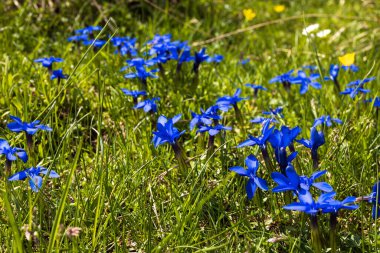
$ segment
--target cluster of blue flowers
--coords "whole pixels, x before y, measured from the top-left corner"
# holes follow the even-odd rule
[[[335,219],[340,209],[354,210],[359,207],[354,203],[363,200],[373,203],[373,217],[377,218],[380,213],[377,192],[379,183],[375,184],[370,195],[360,198],[350,196],[341,201],[335,199],[336,194],[332,186],[326,182],[317,181],[328,171],[319,169],[318,149],[326,143],[325,132],[329,126],[344,124],[342,120],[326,115],[315,119],[310,129],[310,139],[299,138],[302,129],[298,126],[290,127],[285,125],[277,126],[285,117],[282,106],[262,112],[263,116],[258,116],[249,122],[262,125],[260,136],[248,135],[248,139],[241,142],[237,148],[258,146],[270,175],[276,186],[271,189],[273,193],[290,191],[299,201],[285,204],[284,209],[304,212],[312,216],[314,221],[318,213],[331,213]],[[186,41],[173,41],[170,34],[155,36],[144,44],[145,48],[144,54],[137,51],[136,38],[124,37],[109,37],[116,54],[129,57],[120,71],[128,71],[123,77],[127,79],[137,79],[141,85],[141,90],[121,89],[126,96],[132,96],[134,109],[142,109],[147,113],[154,115],[158,112],[158,105],[159,97],[148,97],[148,79],[165,75],[165,64],[170,61],[175,62],[176,67],[175,71],[178,75],[185,63],[192,62],[192,71],[195,76],[199,75],[200,66],[204,62],[219,64],[223,59],[222,55],[207,56],[205,47],[194,53]],[[231,131],[232,127],[223,125],[223,114],[233,108],[236,118],[241,125],[245,121],[237,104],[248,99],[248,97],[241,97],[242,91],[239,87],[234,94],[219,97],[216,102],[205,110],[201,108],[199,114],[191,111],[191,117],[189,125],[190,131],[196,128],[196,133],[200,136],[207,132],[209,137],[208,146],[208,156],[211,156],[215,143],[215,136],[226,131]],[[188,166],[189,162],[178,139],[186,132],[174,126],[183,116],[179,114],[170,119],[161,114],[157,119],[156,129],[153,133],[152,142],[155,148],[166,143],[171,146],[180,165]],[[286,90],[290,91],[292,85],[299,85],[299,94],[305,94],[310,87],[321,90],[322,86],[317,80],[321,77],[316,66],[304,66],[294,76],[294,69],[271,79],[269,83],[281,83]],[[229,169],[242,176],[247,177],[246,192],[249,199],[254,198],[257,188],[267,192],[270,188],[268,182],[263,178],[258,176],[260,163],[258,158],[251,154],[245,159],[246,170],[243,166],[234,166]],[[371,90],[363,88],[365,84],[375,79],[373,77],[354,81],[348,84],[345,90],[341,91],[338,79],[339,69],[355,71],[359,70],[357,66],[340,66],[332,63],[329,70],[329,76],[323,79],[327,81],[333,81],[336,89],[343,95],[349,95],[352,99],[361,94],[367,94]],[[52,178],[60,177],[56,172],[40,166],[36,166],[16,173],[8,178],[9,181],[29,179],[30,188],[34,191],[38,191],[42,186],[42,175],[47,175]],[[33,146],[32,136],[40,130],[47,131],[53,131],[50,127],[40,124],[40,121],[24,122],[18,118],[11,115],[12,122],[7,125],[10,130],[17,133],[25,131],[28,149],[32,150]],[[75,35],[68,38],[70,42],[82,43],[85,47],[91,45],[98,50],[108,42],[103,39],[98,39],[95,33],[103,29],[99,26],[91,26],[75,31]],[[313,166],[316,171],[311,176],[299,175],[292,164],[298,153],[295,149],[295,141],[310,150]],[[6,156],[6,170],[9,174],[11,170],[11,164],[19,158],[25,163],[29,160],[27,153],[23,148],[11,147],[6,140],[0,139],[0,153]],[[62,69],[53,70],[53,63],[63,62],[62,58],[48,57],[34,60],[49,70],[52,79],[68,79],[67,75],[63,74]],[[269,91],[265,86],[249,83],[244,86],[253,90],[253,97],[257,98],[259,92]],[[373,99],[362,100],[368,103],[372,103],[374,107],[380,107],[380,96]],[[244,60],[239,63],[243,65],[250,60]],[[277,162],[278,172],[272,161]],[[319,197],[313,197],[317,192]]]
[[[36,120],[31,122],[23,122],[20,118],[11,115],[10,117],[13,121],[8,124],[7,126],[9,130],[16,133],[25,132],[27,142],[27,146],[30,152],[33,152],[33,136],[39,131],[47,131],[49,132],[53,130],[46,125],[40,124],[40,120]],[[56,178],[60,176],[54,171],[47,169],[41,166],[35,166],[16,173],[8,178],[8,181],[23,180],[29,178],[29,184],[32,190],[36,192],[41,188],[43,183],[41,175],[46,175],[51,178]],[[25,163],[28,161],[28,155],[25,149],[17,147],[11,147],[7,141],[3,139],[0,139],[0,154],[5,155],[6,159],[6,163],[5,170],[8,177],[11,172],[12,163],[16,161],[17,157]]]
[[[310,86],[316,89],[321,89],[322,85],[315,80],[321,77],[319,74],[315,72],[318,68],[317,66],[305,66],[304,68],[311,70],[309,77],[303,70],[299,70],[296,77],[292,75],[295,70],[291,70],[285,73],[275,77],[270,80],[269,83],[282,83],[282,84],[286,90],[290,90],[291,84],[300,85],[300,94],[304,94],[308,91]],[[375,79],[374,77],[373,77],[362,80],[357,80],[347,84],[347,88],[343,91],[340,92],[340,94],[345,95],[350,95],[351,98],[355,98],[356,94],[363,93],[365,94],[371,91],[363,88],[363,85]],[[340,87],[338,79],[338,76],[340,68],[347,70],[347,66],[340,66],[336,64],[331,64],[329,71],[329,76],[324,78],[325,81],[333,81],[337,90],[340,91]],[[351,70],[357,72],[359,67],[355,66],[353,69],[349,68]]]
[[[35,62],[40,63],[41,63],[43,67],[47,68],[50,74],[50,79],[52,80],[57,79],[59,84],[61,79],[66,79],[69,77],[65,74],[64,74],[62,69],[53,70],[53,66],[52,68],[53,63],[58,62],[63,62],[63,59],[61,58],[52,57],[49,57],[45,58],[40,58],[35,60]]]
[[[329,115],[324,115],[315,120],[310,130],[310,139],[301,138],[297,140],[297,136],[301,133],[301,128],[297,126],[292,128],[286,126],[276,129],[275,125],[284,117],[282,106],[262,113],[265,117],[256,117],[250,122],[262,124],[261,136],[255,137],[250,134],[248,139],[239,144],[238,148],[248,146],[259,146],[266,164],[274,169],[268,151],[268,143],[272,148],[281,173],[273,172],[272,177],[275,182],[289,182],[293,183],[291,190],[299,196],[300,201],[307,201],[297,205],[314,205],[314,210],[317,206],[310,198],[309,186],[305,190],[305,176],[298,176],[293,167],[292,162],[296,157],[297,153],[294,148],[294,140],[310,150],[314,169],[319,167],[318,150],[325,142],[325,136],[323,132],[318,130],[320,126],[324,129],[334,124],[344,124],[339,118],[333,118]],[[123,67],[122,71],[133,67],[135,71],[125,75],[126,78],[138,78],[141,82],[146,84],[146,77],[158,78],[155,73],[164,71],[164,64],[171,60],[177,61],[177,71],[180,71],[183,63],[193,61],[193,72],[198,73],[200,64],[205,61],[218,63],[224,58],[219,55],[212,57],[207,56],[204,48],[192,55],[190,46],[186,42],[174,41],[169,33],[165,35],[156,35],[145,44],[149,47],[148,55],[151,59],[135,58],[126,61],[128,66]],[[219,112],[226,112],[233,107],[237,118],[240,123],[243,119],[237,103],[249,98],[240,96],[242,91],[239,87],[233,95],[229,95],[218,98],[215,104],[205,110],[201,109],[199,114],[191,112],[190,130],[197,128],[197,133],[201,134],[207,132],[209,133],[209,150],[214,144],[214,138],[220,131],[231,130],[233,128],[221,124],[222,116]],[[294,75],[292,70],[271,79],[269,83],[281,82],[288,92],[292,85],[300,85],[300,94],[305,94],[310,88],[321,89],[322,85],[316,81],[320,76],[317,66],[305,66]],[[173,146],[179,146],[178,139],[186,131],[180,131],[173,126],[179,119],[179,114],[172,119],[168,119],[164,116],[160,116],[157,125],[157,131],[153,132],[153,142],[155,147],[168,142]],[[247,196],[252,198],[257,187],[268,191],[268,185],[264,180],[256,176],[259,161],[251,154],[246,160],[248,171],[243,171],[242,167],[234,167],[230,169],[241,175],[250,177],[247,187]],[[146,91],[131,91],[123,89],[125,94],[133,97],[136,109],[143,108],[145,112],[157,113],[157,106],[155,102],[160,98],[147,99],[137,103],[137,96],[142,95],[146,96]],[[321,174],[313,175],[309,180],[310,186],[314,186],[323,191],[328,192],[328,199],[324,192],[320,197],[323,202],[323,210],[329,209],[327,202],[333,205],[337,205],[337,201],[333,199],[333,188],[325,183],[314,183],[315,179],[327,172],[325,171]],[[366,93],[370,91],[363,88],[364,84],[375,78],[368,78],[349,83],[345,91],[340,92],[340,94],[348,94],[353,98],[359,93]],[[358,71],[358,67],[349,68],[332,63],[329,70],[329,76],[323,80],[331,80],[339,89],[338,75],[340,68],[345,70]],[[259,90],[268,91],[265,86],[254,84],[246,84],[245,86],[253,89],[253,97],[257,98]],[[345,207],[352,202],[345,199],[341,208],[354,209],[355,205]],[[378,106],[380,99],[375,97],[373,106]],[[146,69],[157,65],[158,67],[150,70]],[[372,102],[371,98],[364,102]],[[309,76],[304,70],[310,71]],[[175,148],[176,153],[181,149]],[[291,209],[291,205],[285,208]],[[288,174],[292,177],[287,178]],[[354,199],[350,196],[349,200]]]

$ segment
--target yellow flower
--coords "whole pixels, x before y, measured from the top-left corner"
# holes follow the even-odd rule
[[[355,53],[349,53],[347,54],[346,54],[340,57],[339,58],[340,63],[344,66],[352,66],[350,65],[354,64],[355,57]]]
[[[244,16],[246,21],[250,21],[254,19],[256,17],[256,13],[252,11],[254,10],[250,9],[245,9],[243,10],[243,14]]]
[[[273,8],[275,12],[280,13],[284,11],[285,9],[285,5],[275,5]]]

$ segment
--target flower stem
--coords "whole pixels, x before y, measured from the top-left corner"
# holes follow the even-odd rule
[[[341,92],[340,91],[340,85],[337,79],[334,79],[334,86],[335,88],[337,93]]]
[[[338,216],[337,212],[334,212],[330,214],[330,244],[331,252],[334,253],[336,252],[337,246],[336,236],[337,234],[337,216]]]
[[[237,105],[238,104],[234,104],[233,106],[234,108],[236,117],[240,125],[243,126],[244,124],[242,115],[240,110]]]
[[[295,152],[295,150],[294,143],[290,143],[289,148],[289,149],[291,153]]]
[[[33,136],[29,134],[26,134],[26,138],[27,146],[29,150],[27,151],[31,152],[33,150],[34,146],[33,143],[34,145],[33,140]]]
[[[12,161],[11,161],[7,159],[6,158],[5,167],[5,174],[6,180],[7,180],[11,173]]]
[[[175,142],[175,143],[171,145],[174,151],[176,159],[177,159],[179,167],[186,170],[188,169],[188,164],[189,166],[186,155],[181,145],[177,142]]]
[[[133,97],[133,102],[134,106],[136,106],[138,102],[138,101],[137,97]]]
[[[313,168],[316,169],[318,168],[319,164],[318,158],[318,154],[316,149],[312,149],[311,152],[311,154],[313,162]]]
[[[147,88],[147,80],[145,79],[141,79],[142,86],[142,90],[145,90],[146,92]]]
[[[322,244],[321,240],[320,231],[319,229],[317,215],[312,215],[310,216],[311,226],[311,238],[314,250],[315,253],[321,253],[322,251]]]
[[[262,147],[261,150],[262,154],[265,164],[268,169],[270,173],[273,172],[274,168],[273,170],[273,165],[269,156],[269,155],[268,151],[266,147]]]
[[[213,136],[209,135],[208,143],[207,152],[207,158],[210,158],[214,152],[214,150],[215,144],[214,146],[215,140],[215,136]]]

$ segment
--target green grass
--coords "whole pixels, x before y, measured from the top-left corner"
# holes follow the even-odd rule
[[[248,122],[270,107],[284,106],[284,125],[302,127],[301,136],[307,138],[314,119],[328,113],[343,120],[344,125],[329,129],[325,144],[319,150],[321,169],[329,170],[325,178],[336,190],[338,199],[369,194],[378,177],[380,156],[379,112],[361,101],[362,97],[353,100],[335,93],[332,82],[322,81],[322,90],[311,89],[302,96],[295,85],[288,95],[280,85],[268,85],[269,78],[304,65],[320,65],[322,76],[326,75],[330,63],[338,63],[338,57],[349,52],[356,52],[356,64],[361,68],[358,73],[340,71],[340,85],[369,76],[377,78],[366,86],[372,91],[366,98],[379,96],[380,7],[378,1],[284,1],[287,9],[282,13],[275,13],[272,6],[278,2],[256,1],[147,1],[89,1],[69,1],[60,5],[41,0],[37,5],[34,1],[5,1],[1,3],[0,28],[0,111],[1,119],[0,136],[16,146],[25,146],[24,135],[9,132],[6,127],[11,113],[29,121],[38,118],[55,130],[51,133],[38,133],[36,138],[38,146],[27,164],[15,162],[11,173],[39,164],[57,171],[61,178],[44,180],[43,190],[37,194],[30,191],[27,182],[12,182],[7,185],[2,171],[0,209],[0,251],[75,252],[193,252],[204,251],[229,252],[312,252],[308,216],[283,210],[284,200],[281,194],[258,191],[254,199],[249,202],[245,192],[246,180],[227,170],[232,166],[243,165],[246,155],[255,154],[261,162],[259,175],[268,180],[271,188],[275,186],[257,148],[235,148],[249,133],[257,137],[261,128]],[[110,44],[97,53],[83,46],[78,47],[66,41],[73,31],[86,25],[106,25],[102,33],[136,37],[140,46],[155,34],[171,33],[174,40],[188,40],[194,51],[206,45],[208,54],[222,54],[225,58],[221,65],[201,64],[198,84],[191,72],[191,64],[184,64],[181,78],[175,78],[175,63],[169,62],[165,67],[167,78],[148,80],[148,95],[161,97],[159,113],[169,117],[183,113],[177,128],[187,130],[180,140],[192,162],[188,171],[179,169],[170,146],[153,147],[151,118],[142,112],[131,109],[132,103],[119,88],[139,89],[139,82],[124,79],[119,70],[127,59],[114,54]],[[271,92],[261,92],[257,100],[250,99],[239,104],[244,117],[244,126],[239,125],[232,111],[223,114],[223,123],[234,128],[223,139],[217,138],[214,156],[207,160],[206,139],[188,130],[190,112],[209,107],[222,95],[232,95],[238,86],[243,89],[243,96],[252,96],[252,91],[245,87],[244,83],[260,83],[269,88]],[[340,252],[376,252],[380,243],[378,223],[371,219],[371,205],[363,203],[358,210],[340,212],[338,235]],[[71,76],[59,85],[51,81],[45,69],[32,61],[37,58],[51,55],[64,58],[64,63],[56,64]],[[297,173],[310,175],[313,171],[309,150],[296,143],[299,154],[294,163]],[[303,27],[319,22],[321,29],[331,29],[332,33],[325,38],[307,38],[301,34]],[[328,248],[328,215],[321,215],[319,219],[324,238],[324,249]],[[69,238],[62,232],[69,226],[82,228],[79,238]],[[258,15],[253,21],[245,22],[241,11],[251,7]],[[27,223],[35,235],[35,242],[27,241],[22,228]],[[236,64],[241,57],[251,59],[249,64],[242,66]],[[267,241],[271,238],[281,238],[276,244]]]

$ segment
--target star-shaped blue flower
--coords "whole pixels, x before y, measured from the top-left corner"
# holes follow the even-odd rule
[[[223,61],[224,57],[225,56],[217,54],[213,56],[209,56],[206,60],[206,62],[211,63],[219,63]]]
[[[266,147],[266,143],[273,132],[274,128],[274,126],[270,127],[271,120],[266,120],[262,127],[261,136],[256,138],[251,135],[249,135],[249,139],[246,140],[241,143],[236,147],[239,148],[247,146],[253,146],[258,145],[261,149],[265,149]]]
[[[338,77],[339,71],[340,70],[339,65],[335,64],[331,64],[329,70],[329,76],[324,78],[326,81],[329,80],[336,82]]]
[[[213,116],[210,115],[206,113],[201,108],[201,114],[197,114],[193,112],[191,112],[191,115],[192,119],[190,122],[190,130],[193,130],[195,126],[200,127],[206,125],[211,125],[212,123]],[[221,119],[220,118],[220,116],[218,114],[217,120]]]
[[[51,131],[53,130],[49,127],[45,125],[40,124],[40,121],[38,120],[30,122],[24,122],[19,118],[15,116],[10,115],[10,118],[15,121],[8,124],[7,127],[13,132],[14,132],[18,133],[23,131],[27,133],[29,135],[33,135],[39,130],[47,131]]]
[[[327,125],[325,126],[330,127],[332,126],[332,122],[335,122],[337,124],[343,124],[343,121],[337,118],[331,118],[331,116],[329,115],[322,115],[322,116],[316,119],[315,120],[313,126],[314,127],[318,126],[319,125]]]
[[[311,133],[310,140],[305,139],[303,138],[299,140],[295,140],[299,143],[312,150],[312,151],[315,150],[315,151],[321,146],[325,143],[325,140],[323,132],[318,132],[318,131],[315,126],[311,128]]]
[[[219,124],[215,126],[201,126],[197,131],[197,133],[201,133],[208,132],[210,136],[214,136],[218,134],[220,131],[225,130],[232,130],[232,127],[222,126],[224,125]]]
[[[38,192],[40,188],[41,189],[43,181],[42,176],[41,178],[40,174],[47,175],[49,171],[49,170],[43,167],[38,166],[36,167],[32,167],[23,171],[18,172],[8,178],[8,181],[24,180],[29,177],[29,184],[33,192]],[[58,178],[59,176],[55,171],[51,170],[50,169],[49,178]]]
[[[41,63],[43,67],[50,69],[52,69],[52,64],[55,62],[63,62],[63,59],[61,58],[51,57],[47,57],[49,58],[39,58],[35,60],[34,61],[34,62]]]
[[[4,155],[6,156],[6,160],[12,162],[18,159],[17,158],[21,159],[25,164],[28,160],[28,156],[25,150],[24,149],[15,147],[11,147],[7,141],[3,139],[0,139],[0,154]]]
[[[271,79],[270,80],[269,82],[270,84],[279,82],[282,83],[284,88],[288,90],[290,89],[291,82],[292,76],[292,72],[293,74],[294,70],[291,70],[285,73],[275,77]]]
[[[247,182],[246,189],[247,195],[250,200],[254,197],[257,187],[265,191],[269,190],[268,189],[267,182],[263,179],[258,177],[257,175],[257,171],[259,167],[259,163],[256,157],[252,155],[250,155],[245,159],[245,163],[248,168],[247,170],[242,167],[238,166],[232,167],[228,169],[232,171],[233,171],[240,175],[241,176],[245,176],[249,178],[249,181]]]
[[[265,115],[272,115],[270,116],[274,117],[278,116],[282,118],[285,116],[281,113],[283,112],[283,107],[278,107],[274,109],[270,108],[269,107],[269,111],[263,111],[262,113]]]
[[[303,71],[298,71],[298,76],[291,79],[290,82],[294,84],[300,84],[300,94],[302,95],[306,93],[308,91],[309,87],[310,86],[311,86],[316,89],[321,89],[322,87],[320,83],[314,81],[314,80],[319,78],[319,74],[313,73],[308,77]]]
[[[194,56],[194,60],[193,71],[196,73],[198,73],[199,67],[202,62],[206,61],[209,57],[206,53],[206,48],[202,48],[200,51],[195,53]]]
[[[78,34],[84,35],[85,34],[93,34],[94,31],[99,31],[103,28],[100,26],[90,26],[80,29],[75,30],[75,33]]]
[[[134,109],[139,109],[144,108],[142,109],[146,112],[156,113],[157,112],[157,108],[156,101],[159,101],[160,99],[159,97],[155,97],[157,98],[147,99],[146,100],[139,102],[136,106],[135,104]]]
[[[241,91],[241,90],[239,87],[234,94],[233,96],[225,96],[218,98],[216,103],[217,105],[230,106],[236,106],[238,102],[243,101],[241,100],[246,100],[247,98],[240,97]]]
[[[61,79],[67,79],[68,77],[68,75],[64,74],[62,69],[57,69],[59,70],[53,70],[52,74],[50,78],[52,80],[56,79],[60,80]]]
[[[180,132],[174,125],[177,121],[178,122],[182,115],[180,114],[179,114],[170,119],[167,119],[166,117],[162,115],[158,118],[157,125],[157,131],[152,132],[154,134],[152,142],[154,143],[155,148],[160,145],[165,144],[163,143],[168,143],[172,145],[175,145],[178,138],[184,133],[185,133],[185,130]]]

